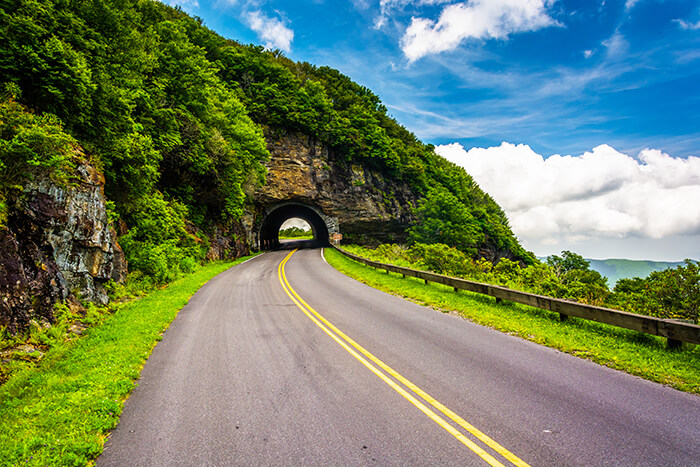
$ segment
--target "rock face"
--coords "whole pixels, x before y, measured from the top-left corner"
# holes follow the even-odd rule
[[[231,226],[226,226],[216,225],[208,235],[210,246],[205,258],[210,261],[215,261],[229,259],[235,259],[250,254],[250,244],[246,241],[247,233],[241,224],[235,224]]]
[[[268,169],[267,182],[255,192],[254,199],[255,210],[244,221],[251,245],[259,246],[257,235],[266,214],[280,204],[291,202],[298,202],[319,210],[328,217],[337,221],[337,227],[344,237],[358,243],[395,242],[405,240],[407,227],[413,219],[411,209],[416,204],[416,197],[407,185],[388,180],[377,171],[348,162],[344,155],[336,153],[307,135],[271,129],[265,133],[271,158],[266,164]]]
[[[76,169],[78,180],[67,187],[58,186],[49,179],[37,179],[27,185],[21,202],[10,214],[7,227],[0,229],[0,326],[7,326],[12,331],[23,328],[31,319],[53,321],[53,304],[74,297],[104,305],[108,299],[103,284],[110,280],[123,281],[126,276],[126,263],[123,252],[116,241],[116,233],[108,219],[104,194],[104,177],[93,165],[83,162]]]

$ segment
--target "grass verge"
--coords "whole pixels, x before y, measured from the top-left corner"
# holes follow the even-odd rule
[[[513,303],[496,304],[493,298],[463,291],[456,293],[449,287],[433,283],[425,284],[422,280],[377,270],[351,260],[330,248],[324,250],[327,262],[343,273],[370,286],[446,312],[454,312],[471,321],[554,348],[579,357],[688,392],[700,394],[700,346],[685,344],[681,350],[667,350],[665,339],[591,321],[574,318],[561,322],[557,313]]]
[[[107,432],[117,425],[124,402],[132,390],[143,366],[154,347],[179,311],[199,288],[216,275],[249,258],[245,257],[233,262],[210,263],[193,273],[173,282],[167,287],[124,305],[100,324],[88,330],[79,338],[56,345],[47,353],[38,366],[14,374],[0,389],[0,465],[87,465],[101,453]]]

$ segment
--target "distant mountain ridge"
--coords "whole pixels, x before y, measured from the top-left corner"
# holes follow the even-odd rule
[[[590,268],[598,272],[606,278],[609,286],[611,290],[620,279],[639,277],[646,278],[651,272],[674,268],[686,264],[683,262],[672,262],[641,260],[613,259],[605,259],[599,260],[595,259],[585,258],[590,264]],[[537,257],[541,261],[546,262],[547,257]]]
[[[598,260],[592,259],[587,259],[590,263],[590,268],[607,277],[609,286],[612,288],[619,279],[637,277],[646,278],[651,272],[663,270],[676,267],[685,263],[683,262],[669,262],[641,260],[611,259]]]

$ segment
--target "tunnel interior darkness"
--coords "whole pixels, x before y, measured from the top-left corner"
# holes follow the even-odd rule
[[[279,239],[279,229],[286,220],[292,218],[300,218],[306,221],[311,227],[313,234],[313,240],[306,242],[309,246],[326,246],[329,242],[329,232],[326,224],[319,214],[309,207],[301,204],[287,204],[277,208],[267,215],[262,224],[260,231],[260,250],[266,250],[275,249],[281,246]]]

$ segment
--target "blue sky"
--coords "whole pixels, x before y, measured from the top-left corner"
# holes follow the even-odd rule
[[[203,19],[206,25],[226,37],[281,49],[291,59],[334,67],[378,94],[392,115],[425,142],[437,145],[439,153],[466,167],[479,183],[503,205],[519,238],[538,255],[549,254],[568,248],[592,257],[628,257],[675,260],[690,257],[700,259],[700,211],[687,212],[688,204],[700,204],[700,42],[700,2],[665,0],[416,0],[212,0],[184,0],[167,2]],[[575,188],[570,196],[557,193],[528,204],[529,192],[523,190],[518,201],[506,193],[515,183],[497,175],[503,164],[519,168],[523,177],[539,178],[544,171]],[[671,208],[677,217],[668,218],[668,208],[629,204],[641,185],[649,194],[668,201],[698,195],[682,208]],[[581,204],[581,224],[601,225],[576,234],[577,223],[561,217],[573,208],[573,197]],[[540,220],[551,227],[546,231],[522,219],[535,208],[553,208]],[[675,183],[664,175],[680,164],[683,181]],[[610,160],[623,161],[626,177],[620,177]],[[676,227],[663,230],[653,226],[661,221]],[[602,190],[596,178],[609,180]],[[628,219],[626,230],[619,225],[622,218]],[[488,161],[498,159],[500,166],[490,166]],[[604,215],[591,206],[603,207]]]

